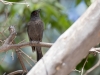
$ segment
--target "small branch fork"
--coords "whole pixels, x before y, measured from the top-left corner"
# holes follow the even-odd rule
[[[33,46],[31,45],[38,46],[51,47],[52,45],[52,43],[44,43],[42,42],[38,43],[37,41],[33,41],[28,43],[23,43],[15,44],[14,40],[16,36],[16,31],[14,26],[10,26],[9,29],[10,34],[8,38],[6,39],[4,43],[0,48],[0,53],[3,52],[7,51],[11,49],[15,50],[16,54],[17,54],[18,58],[23,70],[20,70],[12,72],[6,75],[8,75],[21,74],[19,73],[24,74],[28,72],[26,68],[22,59],[23,59],[22,54],[24,54],[29,57],[28,55],[22,52],[20,48],[28,46]],[[30,58],[33,62],[35,60],[33,60]],[[28,64],[30,64],[29,61]]]
[[[6,45],[10,45],[14,43],[14,39],[16,35],[16,31],[14,27],[15,26],[11,26],[9,27],[10,35],[5,41],[3,45],[5,48]],[[23,73],[27,73],[28,72],[23,62],[20,51],[17,50],[19,49],[15,49],[17,55],[21,65],[23,70]],[[7,75],[12,75],[12,73],[11,73]],[[19,72],[19,71],[18,70],[18,72]]]

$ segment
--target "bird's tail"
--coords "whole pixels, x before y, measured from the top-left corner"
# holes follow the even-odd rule
[[[35,46],[32,46],[32,50],[34,53],[35,50]]]
[[[38,62],[42,57],[43,56],[42,52],[41,47],[36,47],[37,59]]]

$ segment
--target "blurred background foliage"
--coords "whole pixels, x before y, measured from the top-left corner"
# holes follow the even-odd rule
[[[0,45],[2,45],[5,39],[9,36],[9,32],[8,30],[9,26],[14,25],[16,29],[17,33],[15,40],[16,43],[24,42],[28,42],[29,41],[26,30],[26,26],[28,22],[30,19],[30,14],[33,10],[37,9],[41,9],[41,14],[40,12],[41,18],[44,22],[45,26],[44,30],[43,41],[46,42],[54,43],[58,37],[72,25],[86,10],[88,7],[93,1],[94,0],[4,0],[6,1],[1,0],[0,3]],[[11,50],[6,52],[0,53],[0,75],[3,75],[4,73],[8,73],[12,72],[16,70],[22,69],[15,52],[14,50]],[[89,54],[88,60],[88,64],[87,62],[84,68],[84,71],[88,70],[90,68],[96,63],[99,58],[99,55],[94,56],[93,54]],[[33,54],[30,47],[26,47],[22,49],[22,50],[30,56],[35,60],[36,60],[36,56],[35,51]],[[81,70],[83,66],[86,59],[83,59],[80,64],[76,67],[78,70]],[[99,75],[100,73],[100,71],[96,71],[98,70],[94,71],[90,74],[88,75]],[[26,62],[27,61],[23,60],[28,70],[32,69],[31,68]],[[76,71],[75,71],[70,74],[71,75],[80,75],[80,73]],[[44,55],[49,48],[42,48]],[[35,64],[27,58],[25,57],[33,66]]]

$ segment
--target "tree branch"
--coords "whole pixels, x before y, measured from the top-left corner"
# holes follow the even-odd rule
[[[12,43],[12,42],[14,39],[16,35],[15,27],[13,26],[11,26],[9,27],[10,35],[5,41],[3,45],[4,46],[8,44]]]
[[[24,72],[25,73],[29,72],[28,71],[26,68],[22,59],[21,52],[21,51],[17,49],[15,50],[19,60],[21,65]]]
[[[37,46],[46,47],[50,47],[54,44],[53,43],[49,43],[41,42],[33,41],[31,42],[26,43],[14,44],[11,45],[7,44],[9,45],[4,45],[0,47],[0,52],[4,52],[9,50],[12,49],[21,48],[29,46]]]

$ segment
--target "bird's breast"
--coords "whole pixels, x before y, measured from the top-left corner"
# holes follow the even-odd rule
[[[43,22],[42,24],[41,20],[36,20],[38,21],[30,21],[28,29],[28,33],[30,37],[30,38],[35,39],[36,39],[42,36],[43,34]]]

